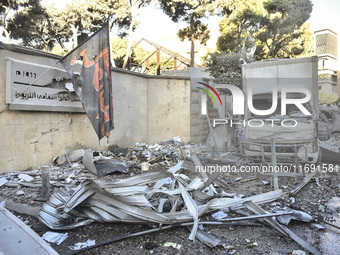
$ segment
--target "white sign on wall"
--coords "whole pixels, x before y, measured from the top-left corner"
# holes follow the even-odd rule
[[[70,78],[65,70],[55,67],[50,70],[35,82],[34,81],[47,70],[51,67],[49,66],[43,65],[7,58],[6,61],[6,102],[9,106],[10,110],[44,111],[69,112],[84,112],[81,102],[73,90],[73,87]],[[28,87],[33,81],[34,83],[32,86]]]

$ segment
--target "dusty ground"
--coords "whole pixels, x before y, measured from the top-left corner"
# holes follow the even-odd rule
[[[87,251],[80,254],[291,254],[295,250],[304,250],[297,243],[283,236],[273,229],[264,225],[258,226],[237,226],[205,226],[205,231],[223,240],[224,246],[209,248],[198,241],[193,242],[188,239],[189,233],[188,229],[181,227],[135,237],[105,245]],[[295,202],[289,199],[288,193],[299,184],[303,177],[292,178],[284,177],[279,177],[279,187],[286,193],[285,197],[273,203],[261,206],[268,211],[276,206],[284,207],[285,206],[306,212],[312,215],[316,221],[326,226],[321,220],[331,220],[340,210],[340,204],[337,212],[327,208],[327,201],[336,196],[340,197],[340,179],[338,173],[318,174],[295,196]],[[59,246],[52,244],[53,248],[61,254],[69,254],[73,252],[69,247],[78,242],[85,242],[88,238],[100,243],[124,235],[149,229],[156,226],[125,224],[110,224],[94,223],[74,230],[67,231],[69,237]],[[269,180],[268,176],[262,176],[254,174],[244,174],[222,173],[221,178],[228,183],[230,189],[225,192],[241,194],[249,196],[274,190],[270,185],[264,185],[262,180]],[[40,207],[43,203],[36,200],[39,195],[39,188],[17,187],[2,187],[0,189],[0,200],[11,200],[16,203],[24,204],[33,207]],[[297,222],[291,222],[288,227],[299,236],[324,254],[333,254],[326,249],[323,243],[325,232],[331,230],[318,230],[309,223]],[[35,228],[40,222],[34,217],[13,212],[28,225]],[[167,242],[172,242],[181,245],[180,249],[163,246]],[[165,171],[166,167],[151,167],[150,171]],[[125,178],[142,172],[137,170],[130,174],[124,175]],[[111,178],[123,178],[122,174],[113,174]],[[241,216],[232,213],[228,213],[229,217]],[[23,195],[18,195],[17,190],[25,191]],[[201,220],[212,219],[209,214]],[[37,233],[43,235],[47,230],[42,230]],[[236,177],[242,177],[242,179],[235,182]],[[250,221],[241,223],[255,223]]]

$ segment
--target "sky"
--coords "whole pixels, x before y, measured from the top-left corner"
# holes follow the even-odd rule
[[[335,32],[340,36],[340,0],[313,0],[313,11],[309,20],[309,22],[313,31],[318,30],[325,28],[329,28]]]
[[[151,5],[142,10],[138,18],[140,22],[139,26],[133,34],[133,40],[138,41],[142,38],[148,39],[172,50],[176,51],[186,57],[190,56],[188,53],[190,50],[190,43],[188,42],[181,43],[176,34],[180,28],[186,27],[186,23],[175,23],[159,9],[153,5]],[[308,21],[310,23],[312,31],[329,28],[336,32],[340,36],[340,0],[313,0],[313,10],[311,17]],[[207,21],[209,30],[211,31],[211,38],[206,47],[197,45],[196,50],[203,54],[208,48],[213,49],[216,45],[216,41],[219,35],[218,29],[219,29],[218,24],[222,17],[211,17],[205,21]],[[43,0],[43,3],[54,3],[57,8],[61,8],[65,6],[68,1],[52,0]],[[143,44],[143,48],[148,46]],[[339,46],[340,44],[340,37],[339,39]]]

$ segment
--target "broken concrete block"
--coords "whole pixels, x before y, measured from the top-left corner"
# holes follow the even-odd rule
[[[161,141],[160,144],[174,143],[176,144],[178,143],[182,143],[182,140],[180,136],[179,136],[172,138]]]
[[[333,211],[335,213],[339,211],[340,211],[340,197],[334,196],[336,197],[334,197],[327,202],[327,209]]]
[[[41,209],[41,207],[33,207],[26,204],[23,204],[17,203],[9,199],[6,199],[6,200],[0,197],[0,200],[3,205],[5,205],[5,208],[11,211],[12,211],[16,212],[20,214],[24,214],[36,217]]]
[[[17,196],[25,195],[25,192],[21,190],[19,190],[14,194]]]
[[[18,177],[20,179],[23,181],[30,182],[34,180],[35,179],[31,176],[26,174],[19,174]]]
[[[55,159],[55,163],[58,165],[60,165],[71,162],[75,162],[82,159],[85,153],[85,150],[83,149],[78,149],[80,150],[75,150],[70,152],[66,154],[61,155]]]
[[[86,169],[90,171],[92,173],[96,175],[97,175],[97,170],[95,164],[94,166],[93,154],[92,150],[88,149],[86,149],[84,155],[82,159],[82,163]]]
[[[3,177],[1,178],[0,179],[0,187],[9,181],[5,178]]]
[[[137,142],[136,145],[136,147],[146,147],[147,145],[148,144],[144,143]]]

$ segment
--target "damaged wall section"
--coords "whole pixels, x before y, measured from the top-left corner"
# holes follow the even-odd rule
[[[153,143],[176,136],[181,136],[184,142],[205,142],[209,132],[205,116],[200,115],[199,91],[191,87],[189,77],[149,76],[120,69],[112,68],[115,127],[107,143],[104,138],[100,144],[88,118],[84,113],[74,113],[39,111],[26,111],[4,110],[0,115],[0,131],[2,135],[2,145],[0,151],[0,171],[17,170],[25,169],[29,167],[37,168],[51,161],[53,156],[62,154],[72,150],[83,148],[90,148],[94,150],[107,150],[108,146],[115,145],[122,147],[132,146],[137,142]],[[15,45],[8,45],[0,43],[0,95],[1,109],[5,106],[6,84],[6,57],[33,63],[52,66],[61,57],[59,56]],[[209,101],[207,110],[217,112]],[[63,68],[58,63],[57,68]]]

